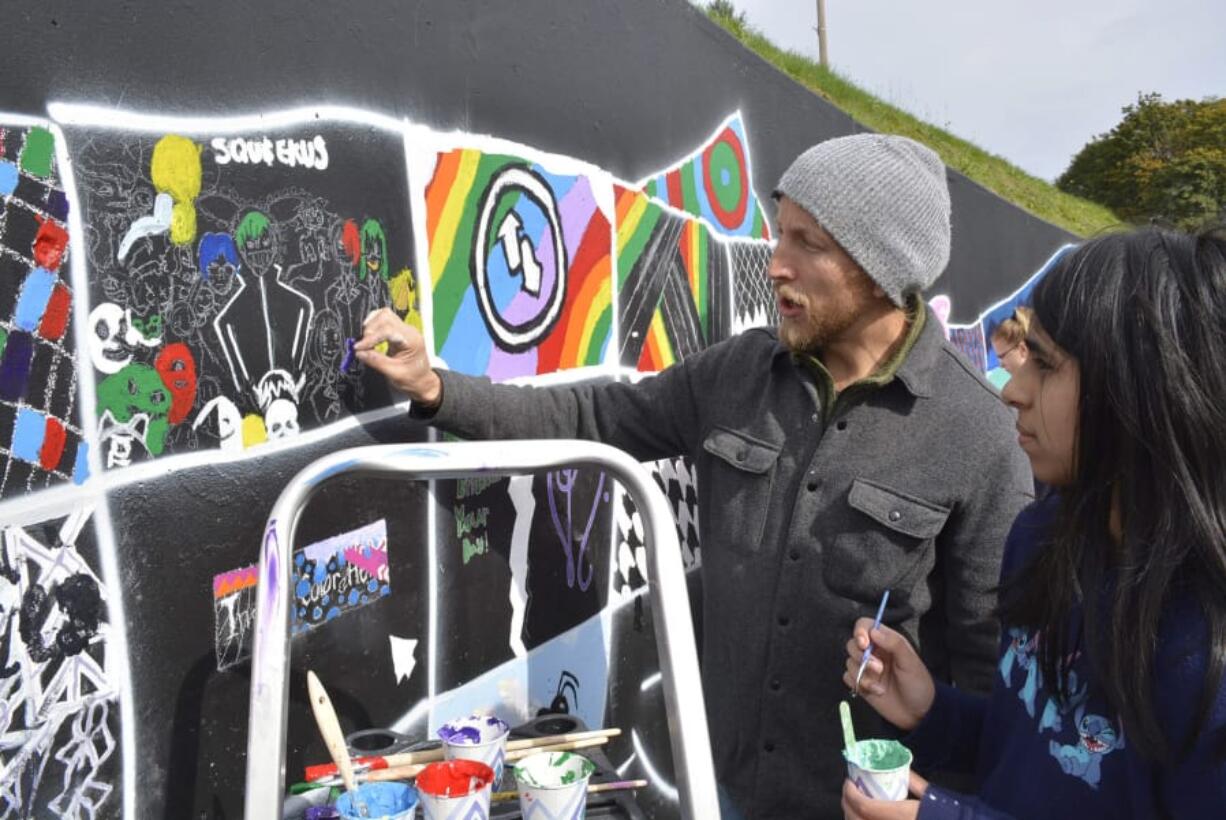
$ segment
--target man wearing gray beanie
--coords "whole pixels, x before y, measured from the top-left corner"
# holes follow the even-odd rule
[[[686,455],[696,468],[702,553],[703,690],[723,816],[757,818],[838,817],[845,774],[837,707],[856,679],[844,666],[854,622],[875,612],[885,590],[890,592],[882,620],[916,644],[933,675],[960,687],[987,691],[993,677],[999,635],[993,609],[1005,534],[1034,490],[1027,460],[1013,440],[1014,419],[988,382],[955,351],[920,295],[944,271],[950,251],[950,203],[944,167],[933,151],[902,137],[861,133],[817,144],[792,162],[777,186],[778,240],[767,271],[780,317],[778,328],[755,328],[696,352],[657,375],[637,381],[538,387],[509,386],[432,367],[421,334],[386,309],[368,318],[356,355],[413,400],[411,415],[469,439],[566,437],[605,441],[644,461]],[[887,737],[890,731],[859,697],[853,701],[856,727],[861,737]]]

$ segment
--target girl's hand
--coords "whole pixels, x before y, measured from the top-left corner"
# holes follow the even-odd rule
[[[842,796],[842,807],[846,820],[911,820],[918,816],[920,800],[893,801],[872,799],[866,796],[849,780],[845,780]],[[924,778],[912,771],[908,787],[911,794],[921,799],[929,784]]]
[[[932,677],[912,646],[902,635],[883,625],[871,633],[873,653],[860,680],[858,693],[883,717],[896,727],[905,731],[912,731],[928,712],[935,697],[935,689]],[[848,658],[843,679],[849,689],[855,689],[856,677],[864,651],[869,645],[873,619],[861,618],[855,624],[852,638],[847,645]]]

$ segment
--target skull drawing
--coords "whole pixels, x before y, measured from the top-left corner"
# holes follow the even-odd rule
[[[298,417],[298,409],[295,403],[285,398],[279,398],[272,401],[265,412],[264,419],[269,440],[277,440],[294,436],[300,432]]]

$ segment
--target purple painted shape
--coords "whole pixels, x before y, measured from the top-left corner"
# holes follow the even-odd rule
[[[0,364],[0,398],[6,401],[15,402],[21,399],[25,393],[34,351],[34,340],[32,335],[23,331],[13,330],[9,335]]]
[[[353,366],[356,359],[355,349],[356,340],[348,336],[345,341],[345,352],[339,366],[341,374],[347,374]]]
[[[559,211],[565,243],[569,257],[573,259],[596,209],[596,203],[587,177],[579,177],[568,193],[559,204]]]
[[[492,350],[484,373],[495,381],[503,381],[514,377],[537,375],[538,354],[536,348],[532,348],[521,353],[510,353],[499,348],[495,345]]]
[[[49,192],[46,202],[46,209],[49,214],[60,222],[66,222],[69,211],[69,206],[68,201],[64,192],[59,190],[53,190]]]
[[[266,571],[264,579],[265,611],[269,613],[273,612],[280,593],[280,575],[279,554],[277,530],[277,522],[273,520],[269,522],[264,541],[263,547]],[[279,629],[285,629],[284,625],[280,625]]]
[[[557,508],[555,489],[566,496],[568,525],[574,522],[572,507],[573,491],[577,473],[577,469],[565,469],[547,474],[547,493],[552,520],[567,557],[567,582],[569,588],[573,588],[577,579],[581,591],[586,591],[591,584],[595,567],[590,563],[586,565],[587,575],[583,575],[584,559],[595,518],[602,500],[605,474],[601,472],[586,526],[579,542],[578,557],[574,552],[574,545],[570,527],[562,527]]]

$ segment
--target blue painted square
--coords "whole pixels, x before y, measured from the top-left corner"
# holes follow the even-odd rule
[[[23,283],[15,312],[15,324],[23,330],[34,332],[39,326],[57,280],[56,275],[43,268],[33,268]]]
[[[72,475],[72,480],[74,484],[79,486],[84,484],[88,480],[90,472],[88,457],[88,452],[89,446],[87,442],[82,440],[78,445],[75,462]]]
[[[26,407],[20,407],[18,411],[13,435],[12,450],[13,455],[26,461],[39,464],[39,457],[44,439],[46,427],[46,418],[44,414]]]
[[[5,160],[0,160],[0,195],[10,196],[17,186],[19,178],[18,168],[13,162]]]

